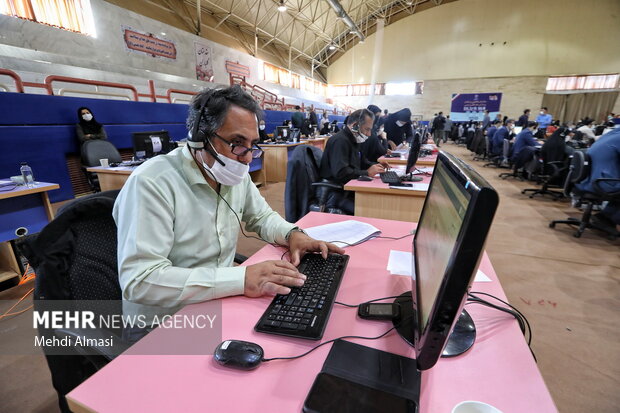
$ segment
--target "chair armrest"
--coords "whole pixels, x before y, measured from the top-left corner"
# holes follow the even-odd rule
[[[104,331],[96,329],[81,329],[77,328],[73,329],[55,329],[53,333],[61,339],[67,337],[72,340],[79,338],[87,343],[96,343],[102,340],[109,340],[112,336],[113,346],[100,346],[95,344],[91,345],[76,345],[72,348],[81,355],[85,357],[98,368],[100,368],[128,349],[132,344],[125,341],[120,337],[109,331]]]
[[[601,188],[600,183],[603,182],[620,182],[620,178],[597,178],[592,184],[594,189],[599,193],[604,194],[607,196],[615,197],[616,196],[620,196],[620,191],[610,192],[605,190]]]
[[[316,182],[318,183],[313,183],[310,185],[317,187],[323,187],[335,189],[343,189],[343,186],[341,185],[331,183],[323,182]]]

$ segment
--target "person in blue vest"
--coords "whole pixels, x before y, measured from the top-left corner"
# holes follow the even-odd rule
[[[548,107],[542,107],[535,121],[539,124],[538,137],[540,138],[544,138],[546,133],[547,128],[552,122],[552,115],[548,113]]]
[[[497,155],[501,155],[503,151],[504,139],[510,140],[510,133],[514,126],[514,119],[507,119],[506,124],[498,128],[496,132],[494,133],[492,143],[492,154]],[[497,120],[497,124],[501,124]]]
[[[532,122],[530,121],[524,129],[516,136],[511,158],[513,162],[518,158],[520,152],[526,147],[535,147],[541,145],[534,137],[537,131],[538,126],[539,126],[537,122]]]
[[[616,127],[614,130],[600,137],[590,148],[587,152],[591,159],[591,169],[589,177],[580,183],[576,184],[576,188],[585,192],[598,192],[593,184],[596,179],[604,178],[620,179],[620,128]],[[620,225],[620,202],[611,200],[607,205],[600,213],[592,217],[594,223],[604,226],[613,228],[617,225]],[[605,192],[620,192],[620,181],[616,181],[601,182],[599,186]]]
[[[491,122],[491,124],[486,131],[486,134],[489,140],[490,143],[491,141],[491,145],[492,147],[493,137],[496,132],[498,128],[499,122],[495,120]]]

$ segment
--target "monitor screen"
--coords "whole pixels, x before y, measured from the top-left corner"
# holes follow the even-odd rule
[[[519,126],[515,126],[513,130],[514,135],[515,134],[519,134],[522,131],[523,127]]]
[[[421,371],[430,368],[435,364],[449,342],[450,335],[461,315],[466,296],[477,269],[498,202],[498,194],[482,177],[462,161],[447,153],[440,152],[429,187],[413,243],[412,292],[407,301],[397,300],[401,305],[401,319],[395,323],[400,334],[415,347],[418,367]],[[469,347],[473,344],[476,331],[470,318],[466,325],[474,332]]]
[[[150,158],[157,155],[168,153],[171,149],[170,138],[167,130],[160,131],[133,132],[133,143],[134,157],[137,159]]]
[[[277,126],[276,129],[276,138],[279,140],[288,140],[290,137],[291,128],[287,126]]]

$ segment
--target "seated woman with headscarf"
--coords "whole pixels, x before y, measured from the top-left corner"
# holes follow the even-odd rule
[[[107,139],[107,135],[103,126],[95,120],[94,116],[89,108],[85,107],[81,107],[77,110],[79,122],[76,126],[76,132],[81,144],[89,140],[103,139]]]

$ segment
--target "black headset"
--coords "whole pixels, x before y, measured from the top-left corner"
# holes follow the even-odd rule
[[[188,138],[188,146],[193,149],[204,149],[213,156],[215,160],[223,166],[225,166],[225,164],[214,149],[212,144],[204,131],[200,130],[200,123],[205,113],[206,108],[213,96],[219,90],[215,90],[205,101],[201,106],[198,115],[195,119],[193,129],[191,134]]]
[[[355,118],[351,119],[352,123],[356,124],[354,125],[356,126],[350,127],[351,132],[358,133],[359,131],[359,124],[362,119],[366,116],[370,117],[375,115],[373,113],[368,110],[368,109],[365,108],[361,110],[360,111],[359,115],[356,115]]]

